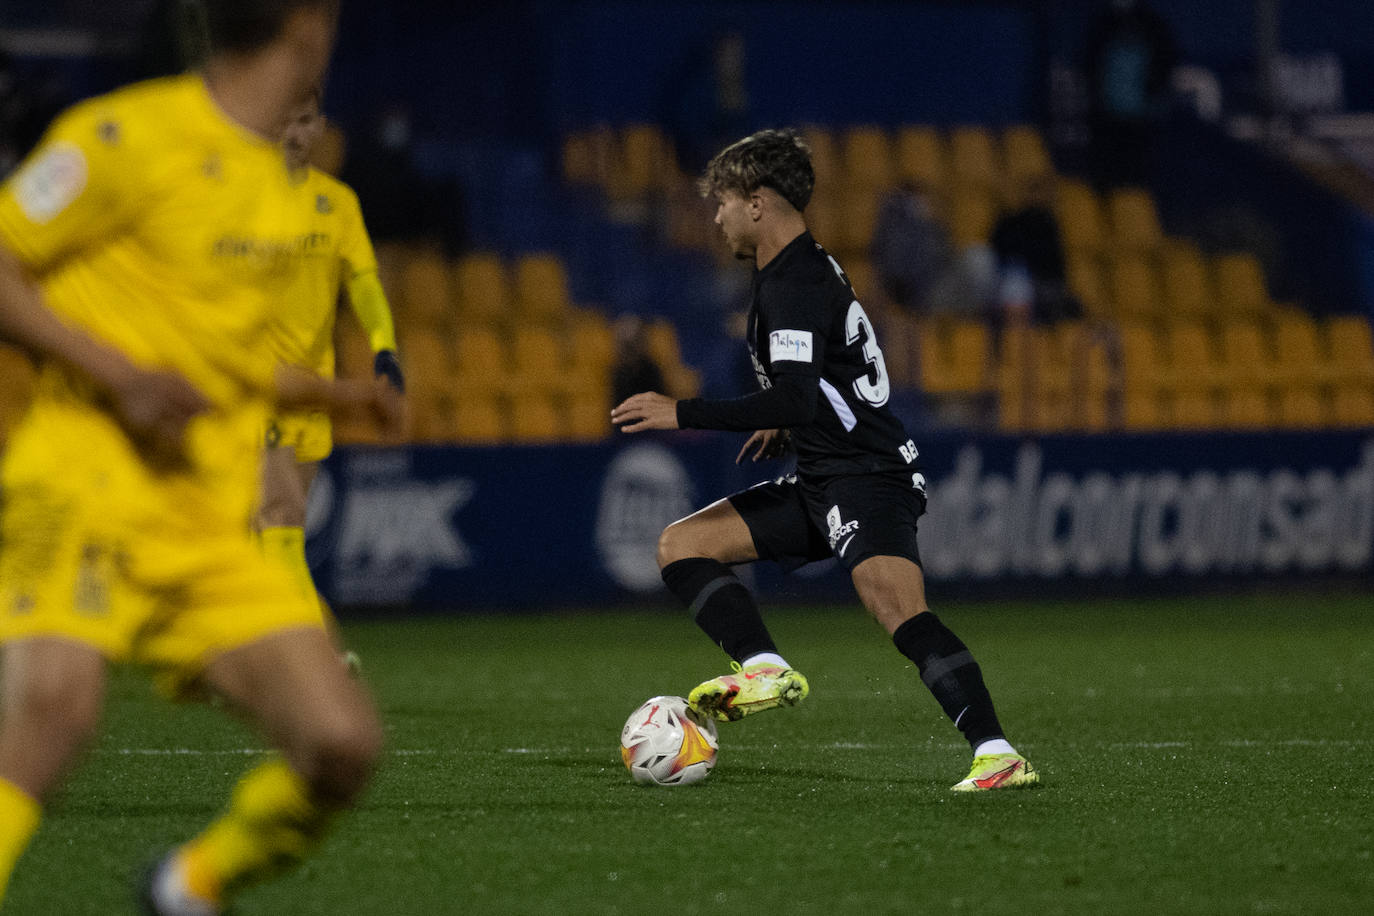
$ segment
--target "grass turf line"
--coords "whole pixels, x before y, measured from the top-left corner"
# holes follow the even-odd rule
[[[669,610],[371,623],[346,628],[385,713],[390,745],[385,765],[365,803],[305,868],[245,896],[237,911],[244,914],[711,913],[749,908],[788,913],[1294,913],[1357,911],[1374,897],[1374,792],[1365,769],[1374,742],[1367,730],[1374,701],[1374,615],[1366,598],[1288,598],[955,606],[940,612],[979,657],[1010,737],[1045,773],[1046,786],[1036,791],[960,797],[946,791],[967,770],[968,750],[885,635],[857,609],[765,609],[783,653],[812,680],[813,696],[797,708],[721,726],[721,762],[705,785],[679,789],[637,788],[617,760],[616,737],[626,715],[651,694],[685,693],[700,680],[725,670],[724,659],[681,614]],[[262,742],[210,710],[170,708],[153,699],[142,677],[122,674],[113,681],[107,732],[56,804],[14,878],[5,914],[132,913],[128,879],[140,862],[196,830],[215,812]]]

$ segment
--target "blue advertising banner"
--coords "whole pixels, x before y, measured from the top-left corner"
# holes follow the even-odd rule
[[[1039,587],[1143,590],[1170,584],[1279,576],[1367,575],[1374,571],[1374,433],[1351,433],[1049,437],[1036,440],[932,437],[921,443],[921,460],[929,483],[930,505],[921,530],[921,553],[932,586],[1034,583]],[[743,436],[690,435],[624,438],[603,445],[526,448],[342,449],[325,464],[311,497],[309,554],[322,590],[334,605],[396,605],[439,608],[590,605],[657,595],[661,590],[655,557],[657,534],[669,523],[726,494],[786,469],[732,464]],[[755,583],[762,593],[802,593],[814,600],[849,595],[846,578],[830,562],[785,578],[760,565]]]

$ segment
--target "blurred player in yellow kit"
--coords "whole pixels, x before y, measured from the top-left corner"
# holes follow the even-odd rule
[[[212,52],[203,72],[134,86],[81,104],[60,116],[29,160],[0,189],[0,337],[26,349],[44,363],[31,408],[11,436],[0,475],[0,746],[0,895],[40,819],[41,806],[97,732],[110,662],[149,665],[166,687],[211,689],[253,722],[280,752],[243,776],[223,814],[198,836],[169,854],[149,877],[144,904],[158,914],[218,914],[234,891],[302,858],[369,781],[383,739],[376,712],[363,687],[339,666],[315,600],[300,596],[285,568],[262,557],[249,533],[257,501],[260,441],[272,404],[370,409],[386,421],[400,416],[395,390],[380,381],[335,381],[279,369],[266,342],[267,321],[303,264],[311,232],[277,144],[290,114],[319,84],[333,43],[338,0],[204,0]],[[45,913],[68,910],[60,899],[44,901]]]
[[[342,287],[370,342],[376,376],[387,380],[400,394],[404,388],[391,313],[378,274],[378,266],[356,196],[349,187],[325,173],[310,167],[310,154],[325,128],[318,92],[293,111],[281,143],[297,205],[309,223],[304,263],[273,315],[267,332],[273,353],[279,361],[332,379],[335,360],[333,337],[337,304]],[[314,587],[306,559],[304,530],[308,492],[321,462],[332,450],[331,422],[327,410],[280,412],[268,422],[263,462],[261,503],[256,522],[265,553],[287,565],[301,594],[314,595]]]

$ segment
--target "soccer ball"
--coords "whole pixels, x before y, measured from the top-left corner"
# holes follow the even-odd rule
[[[658,785],[686,785],[702,782],[715,766],[718,748],[717,730],[714,722],[699,716],[689,708],[685,699],[677,696],[658,696],[648,700],[632,713],[622,730],[620,742],[622,759],[636,783]]]

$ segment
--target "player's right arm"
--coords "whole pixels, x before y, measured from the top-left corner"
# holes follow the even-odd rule
[[[102,140],[95,117],[69,113],[60,118],[35,152],[0,188],[0,337],[39,358],[59,362],[85,375],[98,387],[134,442],[155,460],[177,460],[186,423],[209,406],[205,398],[179,374],[140,368],[121,352],[61,320],[45,303],[36,280],[63,259],[78,256],[84,246],[98,243],[104,233],[119,231],[139,206],[123,174],[131,171],[118,138]]]

